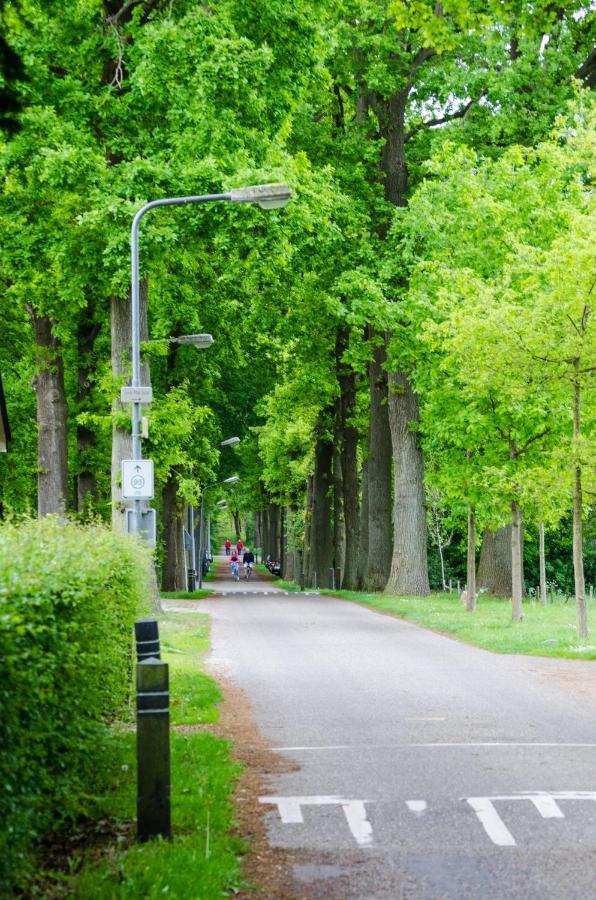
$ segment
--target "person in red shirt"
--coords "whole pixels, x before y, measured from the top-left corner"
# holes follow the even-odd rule
[[[243,542],[239,539],[237,542],[237,546],[236,544],[238,554],[240,554],[242,550],[243,546]]]
[[[225,550],[226,556],[229,556],[231,551],[231,542],[229,539],[225,541]]]

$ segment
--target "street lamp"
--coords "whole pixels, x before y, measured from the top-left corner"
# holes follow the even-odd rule
[[[215,342],[211,334],[202,333],[198,334],[183,335],[175,337],[170,337],[153,339],[142,342],[143,345],[152,344],[163,343],[185,345],[193,346],[198,349],[205,349],[211,346]]]
[[[218,482],[206,485],[201,494],[201,499],[199,515],[199,579],[198,588],[202,589],[203,571],[203,559],[204,555],[203,542],[203,528],[204,506],[204,500],[206,492],[212,488],[224,484],[234,484],[240,481],[239,476],[235,475]]]
[[[148,391],[143,392],[141,383],[140,328],[140,286],[139,263],[139,228],[142,217],[150,210],[159,207],[221,201],[228,201],[234,203],[255,203],[263,209],[273,209],[285,206],[292,197],[291,189],[285,184],[267,184],[250,186],[234,189],[225,193],[197,195],[182,197],[164,198],[147,202],[134,216],[131,228],[131,311],[132,341],[132,378],[131,389],[132,411],[132,466],[142,460],[141,445],[141,405],[143,401],[147,402]],[[132,521],[132,531],[138,534],[141,528],[141,502],[143,497],[135,497]]]

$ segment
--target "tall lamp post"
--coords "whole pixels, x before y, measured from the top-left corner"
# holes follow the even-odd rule
[[[141,444],[141,405],[148,395],[143,393],[141,382],[140,331],[140,286],[139,263],[139,228],[141,220],[149,210],[159,207],[221,201],[228,201],[234,203],[255,203],[264,209],[280,208],[286,205],[292,197],[291,189],[285,184],[267,184],[239,188],[223,193],[159,199],[148,202],[134,216],[131,229],[131,314],[132,336],[132,382],[128,394],[123,395],[132,402],[132,464],[142,461]],[[135,498],[132,520],[132,531],[138,534],[141,530],[141,498]]]
[[[233,484],[239,482],[239,476],[235,475],[218,482],[206,485],[202,492],[199,514],[199,577],[198,588],[202,589],[203,571],[203,559],[204,555],[203,540],[204,497],[207,491],[216,486],[223,484]]]
[[[195,515],[194,504],[191,503],[189,507],[189,520],[188,524],[189,528],[190,546],[190,567],[187,574],[188,588],[189,591],[194,591],[196,587],[196,579],[197,575],[196,560],[195,522]],[[224,447],[237,446],[240,442],[240,438],[235,436],[224,440],[219,443],[219,447]],[[209,450],[214,450],[217,448],[213,447]]]

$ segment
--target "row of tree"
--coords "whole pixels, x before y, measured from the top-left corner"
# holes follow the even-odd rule
[[[165,341],[145,346],[145,377],[155,389],[145,450],[157,462],[164,584],[173,589],[183,584],[183,525],[187,505],[198,501],[202,486],[232,473],[232,460],[211,449],[232,433],[241,434],[241,483],[229,494],[234,513],[258,512],[256,542],[286,560],[286,570],[324,579],[330,568],[341,568],[343,587],[428,594],[428,525],[441,554],[453,530],[467,532],[468,603],[474,606],[477,534],[483,533],[480,582],[513,597],[513,618],[519,618],[522,590],[522,518],[550,528],[572,512],[575,582],[581,636],[587,634],[581,528],[593,486],[593,251],[591,246],[594,113],[593,13],[588,3],[404,2],[295,3],[225,0],[216,6],[155,0],[51,1],[6,4],[1,11],[11,62],[9,125],[0,149],[3,185],[0,201],[2,316],[0,358],[13,425],[13,450],[1,470],[1,501],[6,510],[92,510],[122,525],[118,462],[129,454],[128,410],[119,408],[118,388],[129,379],[128,231],[135,210],[152,197],[218,191],[246,183],[287,180],[297,200],[279,214],[222,205],[155,213],[142,228],[144,336]],[[204,354],[166,341],[171,335],[211,331],[217,342]]]

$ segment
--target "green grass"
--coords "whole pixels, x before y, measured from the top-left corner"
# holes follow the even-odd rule
[[[410,621],[427,628],[447,634],[485,649],[500,653],[584,659],[596,659],[596,602],[588,601],[588,616],[592,623],[593,643],[583,646],[578,645],[576,634],[576,614],[574,601],[556,600],[545,605],[527,599],[523,605],[524,620],[515,624],[511,619],[511,605],[509,601],[495,599],[483,594],[479,596],[477,610],[473,613],[466,612],[456,594],[436,593],[428,597],[401,597],[382,594],[347,591],[323,591],[328,595],[350,600]]]
[[[221,698],[218,684],[198,670],[209,643],[207,617],[202,614],[168,614],[159,619],[162,656],[170,666],[171,721],[171,767],[173,840],[136,844],[131,824],[135,814],[135,734],[125,727],[114,729],[114,758],[117,762],[111,790],[103,801],[103,815],[110,823],[114,834],[120,831],[123,836],[112,840],[102,851],[92,845],[70,864],[74,874],[56,876],[52,886],[80,900],[113,900],[117,898],[217,898],[233,894],[244,885],[240,871],[240,859],[244,848],[240,840],[231,834],[233,823],[232,791],[240,768],[230,757],[230,744],[206,731],[186,733],[175,730],[175,726],[209,723],[217,719],[217,704]]]
[[[208,589],[202,589],[198,590],[192,591],[168,592],[160,592],[161,599],[176,599],[183,600],[181,599],[199,600],[213,595],[213,591]]]

